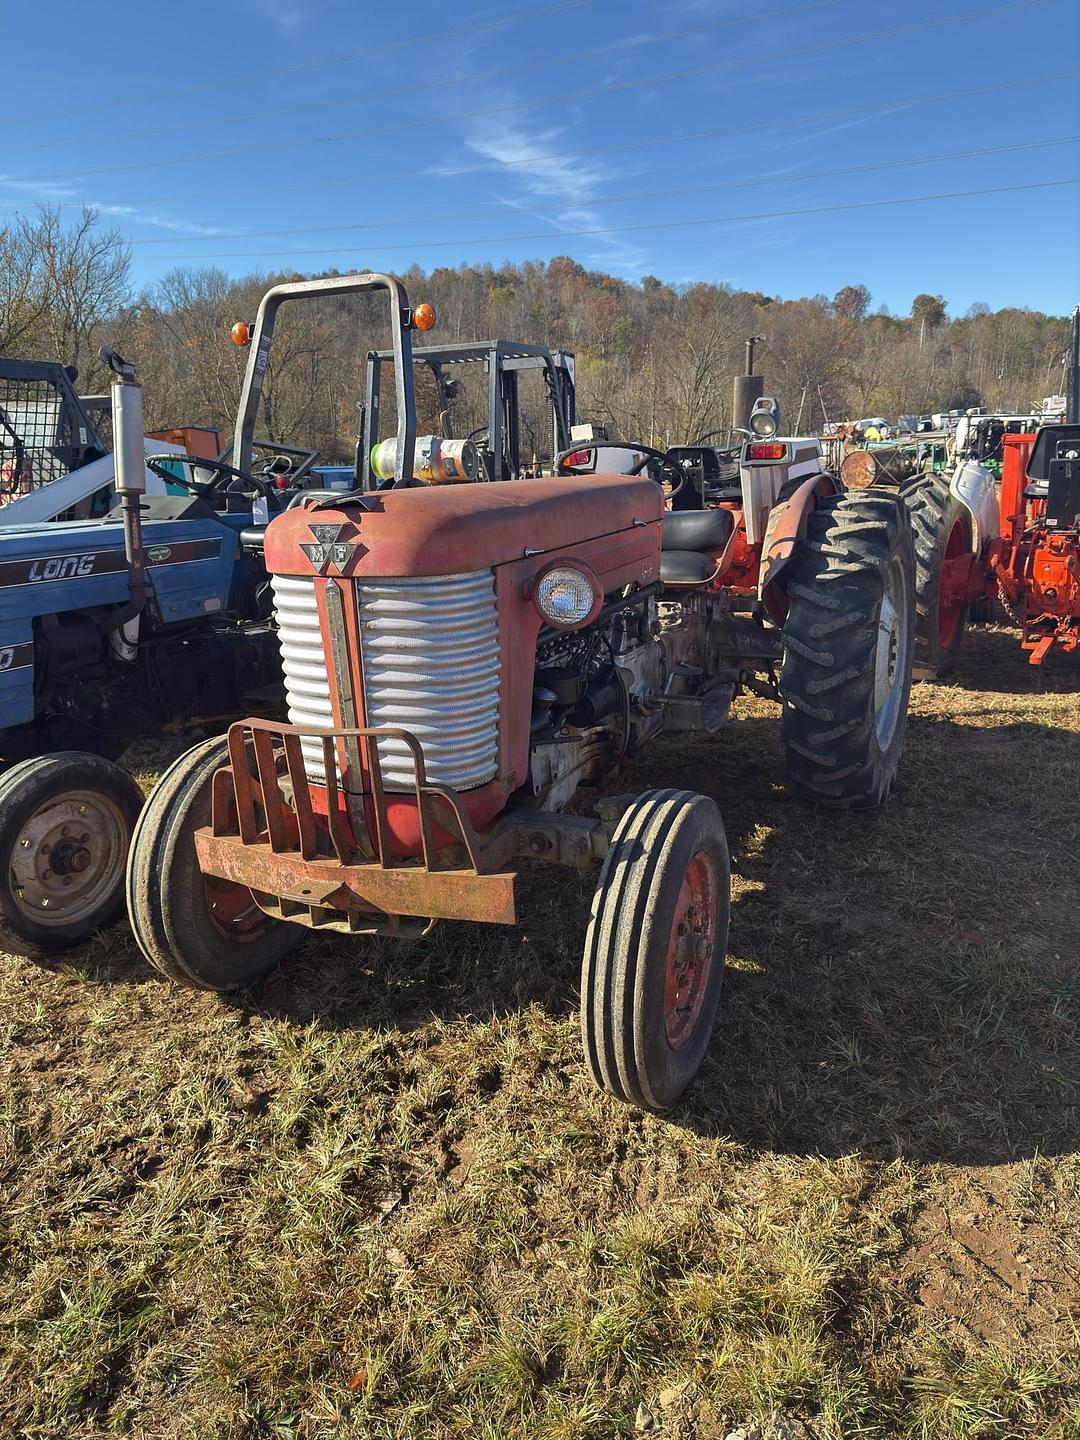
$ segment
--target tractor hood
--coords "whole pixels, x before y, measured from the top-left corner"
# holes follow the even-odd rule
[[[458,574],[504,564],[661,521],[664,501],[661,489],[651,478],[590,476],[405,488],[372,493],[359,501],[327,506],[314,502],[292,508],[269,525],[264,539],[267,570],[277,574],[337,573],[360,576],[428,576]]]

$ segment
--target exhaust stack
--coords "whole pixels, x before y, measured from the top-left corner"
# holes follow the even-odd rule
[[[112,349],[103,346],[98,354],[112,372],[111,399],[115,469],[114,491],[120,497],[124,528],[125,554],[129,574],[130,596],[129,603],[111,618],[106,628],[112,632],[127,626],[145,607],[147,590],[146,559],[141,526],[141,500],[145,490],[145,461],[142,387],[136,376],[135,367]],[[130,639],[125,629],[119,642],[122,649],[130,648]]]

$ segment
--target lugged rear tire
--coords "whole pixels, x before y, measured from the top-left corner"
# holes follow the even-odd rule
[[[865,488],[820,500],[810,515],[786,586],[790,605],[783,632],[783,658],[781,671],[782,733],[787,781],[794,792],[817,803],[841,808],[872,809],[883,803],[893,786],[902,749],[911,681],[914,569],[912,540],[902,501],[889,492]]]
[[[617,1098],[648,1110],[661,1111],[674,1104],[700,1068],[712,1034],[724,971],[730,903],[730,867],[723,823],[715,802],[692,791],[668,790],[642,793],[622,815],[598,879],[583,955],[581,986],[581,1022],[586,1065],[596,1086]]]
[[[268,917],[258,909],[249,889],[204,877],[199,868],[193,839],[196,830],[210,823],[211,777],[227,760],[227,739],[217,738],[203,742],[184,754],[165,772],[142,813],[132,837],[127,873],[127,909],[137,943],[146,960],[164,976],[187,986],[223,992],[252,985],[274,969],[304,936],[303,928]]]
[[[951,492],[946,478],[934,473],[916,477],[900,489],[912,529],[915,563],[915,621],[913,659],[914,675],[917,679],[946,676],[961,646],[969,609],[966,603],[942,608],[940,601],[943,571],[946,560],[971,553],[971,522],[966,508]]]

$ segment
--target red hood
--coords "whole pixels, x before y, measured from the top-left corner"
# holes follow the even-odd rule
[[[270,524],[265,537],[266,568],[274,574],[311,574],[314,567],[302,547],[317,540],[310,526],[341,528],[340,542],[352,547],[343,567],[333,566],[332,574],[393,576],[457,574],[523,559],[527,550],[556,551],[591,539],[659,522],[663,512],[662,488],[646,477],[592,476],[406,488],[375,493],[360,502],[314,508],[314,503],[288,511]]]

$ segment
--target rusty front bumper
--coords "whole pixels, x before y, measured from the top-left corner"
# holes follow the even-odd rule
[[[399,729],[315,730],[249,718],[233,725],[228,732],[229,764],[213,776],[212,825],[196,832],[195,845],[202,873],[248,887],[267,914],[314,927],[358,933],[420,934],[440,917],[498,924],[516,924],[514,873],[500,868],[515,848],[511,826],[484,840],[478,836],[458,795],[451,788],[427,782],[422,747],[414,736]],[[395,859],[376,741],[380,738],[398,738],[411,749],[416,773],[412,795],[419,823],[420,857]],[[303,757],[301,738],[322,743],[325,785],[312,790]],[[364,794],[343,791],[338,777],[342,753],[360,757]]]

